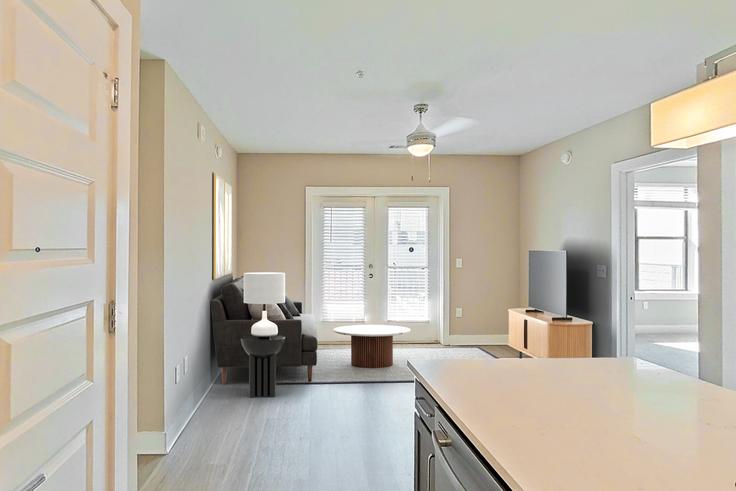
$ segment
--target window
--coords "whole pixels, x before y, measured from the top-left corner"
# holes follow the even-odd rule
[[[423,322],[429,321],[429,260],[428,221],[429,209],[425,207],[388,207],[388,238],[387,285],[388,289],[387,315],[388,321]]]
[[[365,319],[365,258],[366,230],[365,207],[324,207],[322,213],[322,263],[322,321],[338,321],[361,322]]]
[[[679,291],[696,290],[697,272],[697,208],[696,210],[697,195],[694,186],[670,185],[636,185],[635,190],[636,235],[635,239],[636,257],[636,291]]]

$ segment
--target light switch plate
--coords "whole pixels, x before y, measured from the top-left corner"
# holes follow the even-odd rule
[[[457,267],[459,269],[463,267],[463,259],[461,258],[456,258],[456,269]]]
[[[462,307],[456,307],[456,315],[455,313],[456,318],[462,318],[463,316],[463,311]]]
[[[597,265],[596,268],[596,277],[601,279],[605,279],[607,276],[607,269],[606,265]]]
[[[181,376],[181,364],[177,364],[175,368],[175,384],[177,384],[180,382]]]
[[[189,359],[188,355],[185,355],[183,359],[183,365],[184,375],[187,375],[189,371]]]

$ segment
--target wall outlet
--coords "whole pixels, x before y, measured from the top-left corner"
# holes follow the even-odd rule
[[[179,383],[181,379],[181,373],[182,369],[181,364],[177,364],[175,367],[175,384],[179,384]]]
[[[456,258],[456,268],[459,269],[463,267],[463,259],[461,258]]]
[[[187,375],[189,371],[189,356],[187,355],[185,355],[183,359],[183,365],[184,375]]]
[[[644,310],[648,310],[649,306],[649,302],[648,301],[644,301],[642,304],[643,311]]]
[[[607,276],[607,269],[606,265],[597,265],[596,268],[596,277],[601,279],[605,279]]]
[[[456,307],[455,312],[456,319],[457,318],[462,318],[463,316],[463,311],[462,307]]]

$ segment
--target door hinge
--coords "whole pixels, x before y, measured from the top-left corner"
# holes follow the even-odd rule
[[[118,109],[119,105],[119,84],[120,80],[119,77],[115,77],[112,81],[112,97],[111,108],[114,110]]]
[[[116,303],[114,300],[109,302],[108,328],[109,334],[115,334],[116,330]]]

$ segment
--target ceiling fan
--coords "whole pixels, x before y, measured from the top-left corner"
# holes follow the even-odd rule
[[[415,130],[406,137],[406,145],[390,145],[389,149],[406,148],[414,157],[422,157],[427,156],[434,150],[436,143],[438,137],[448,136],[465,130],[477,124],[475,120],[468,118],[459,117],[453,118],[431,131],[423,125],[423,115],[429,110],[429,105],[425,103],[414,104],[413,111],[419,115],[419,123]]]

